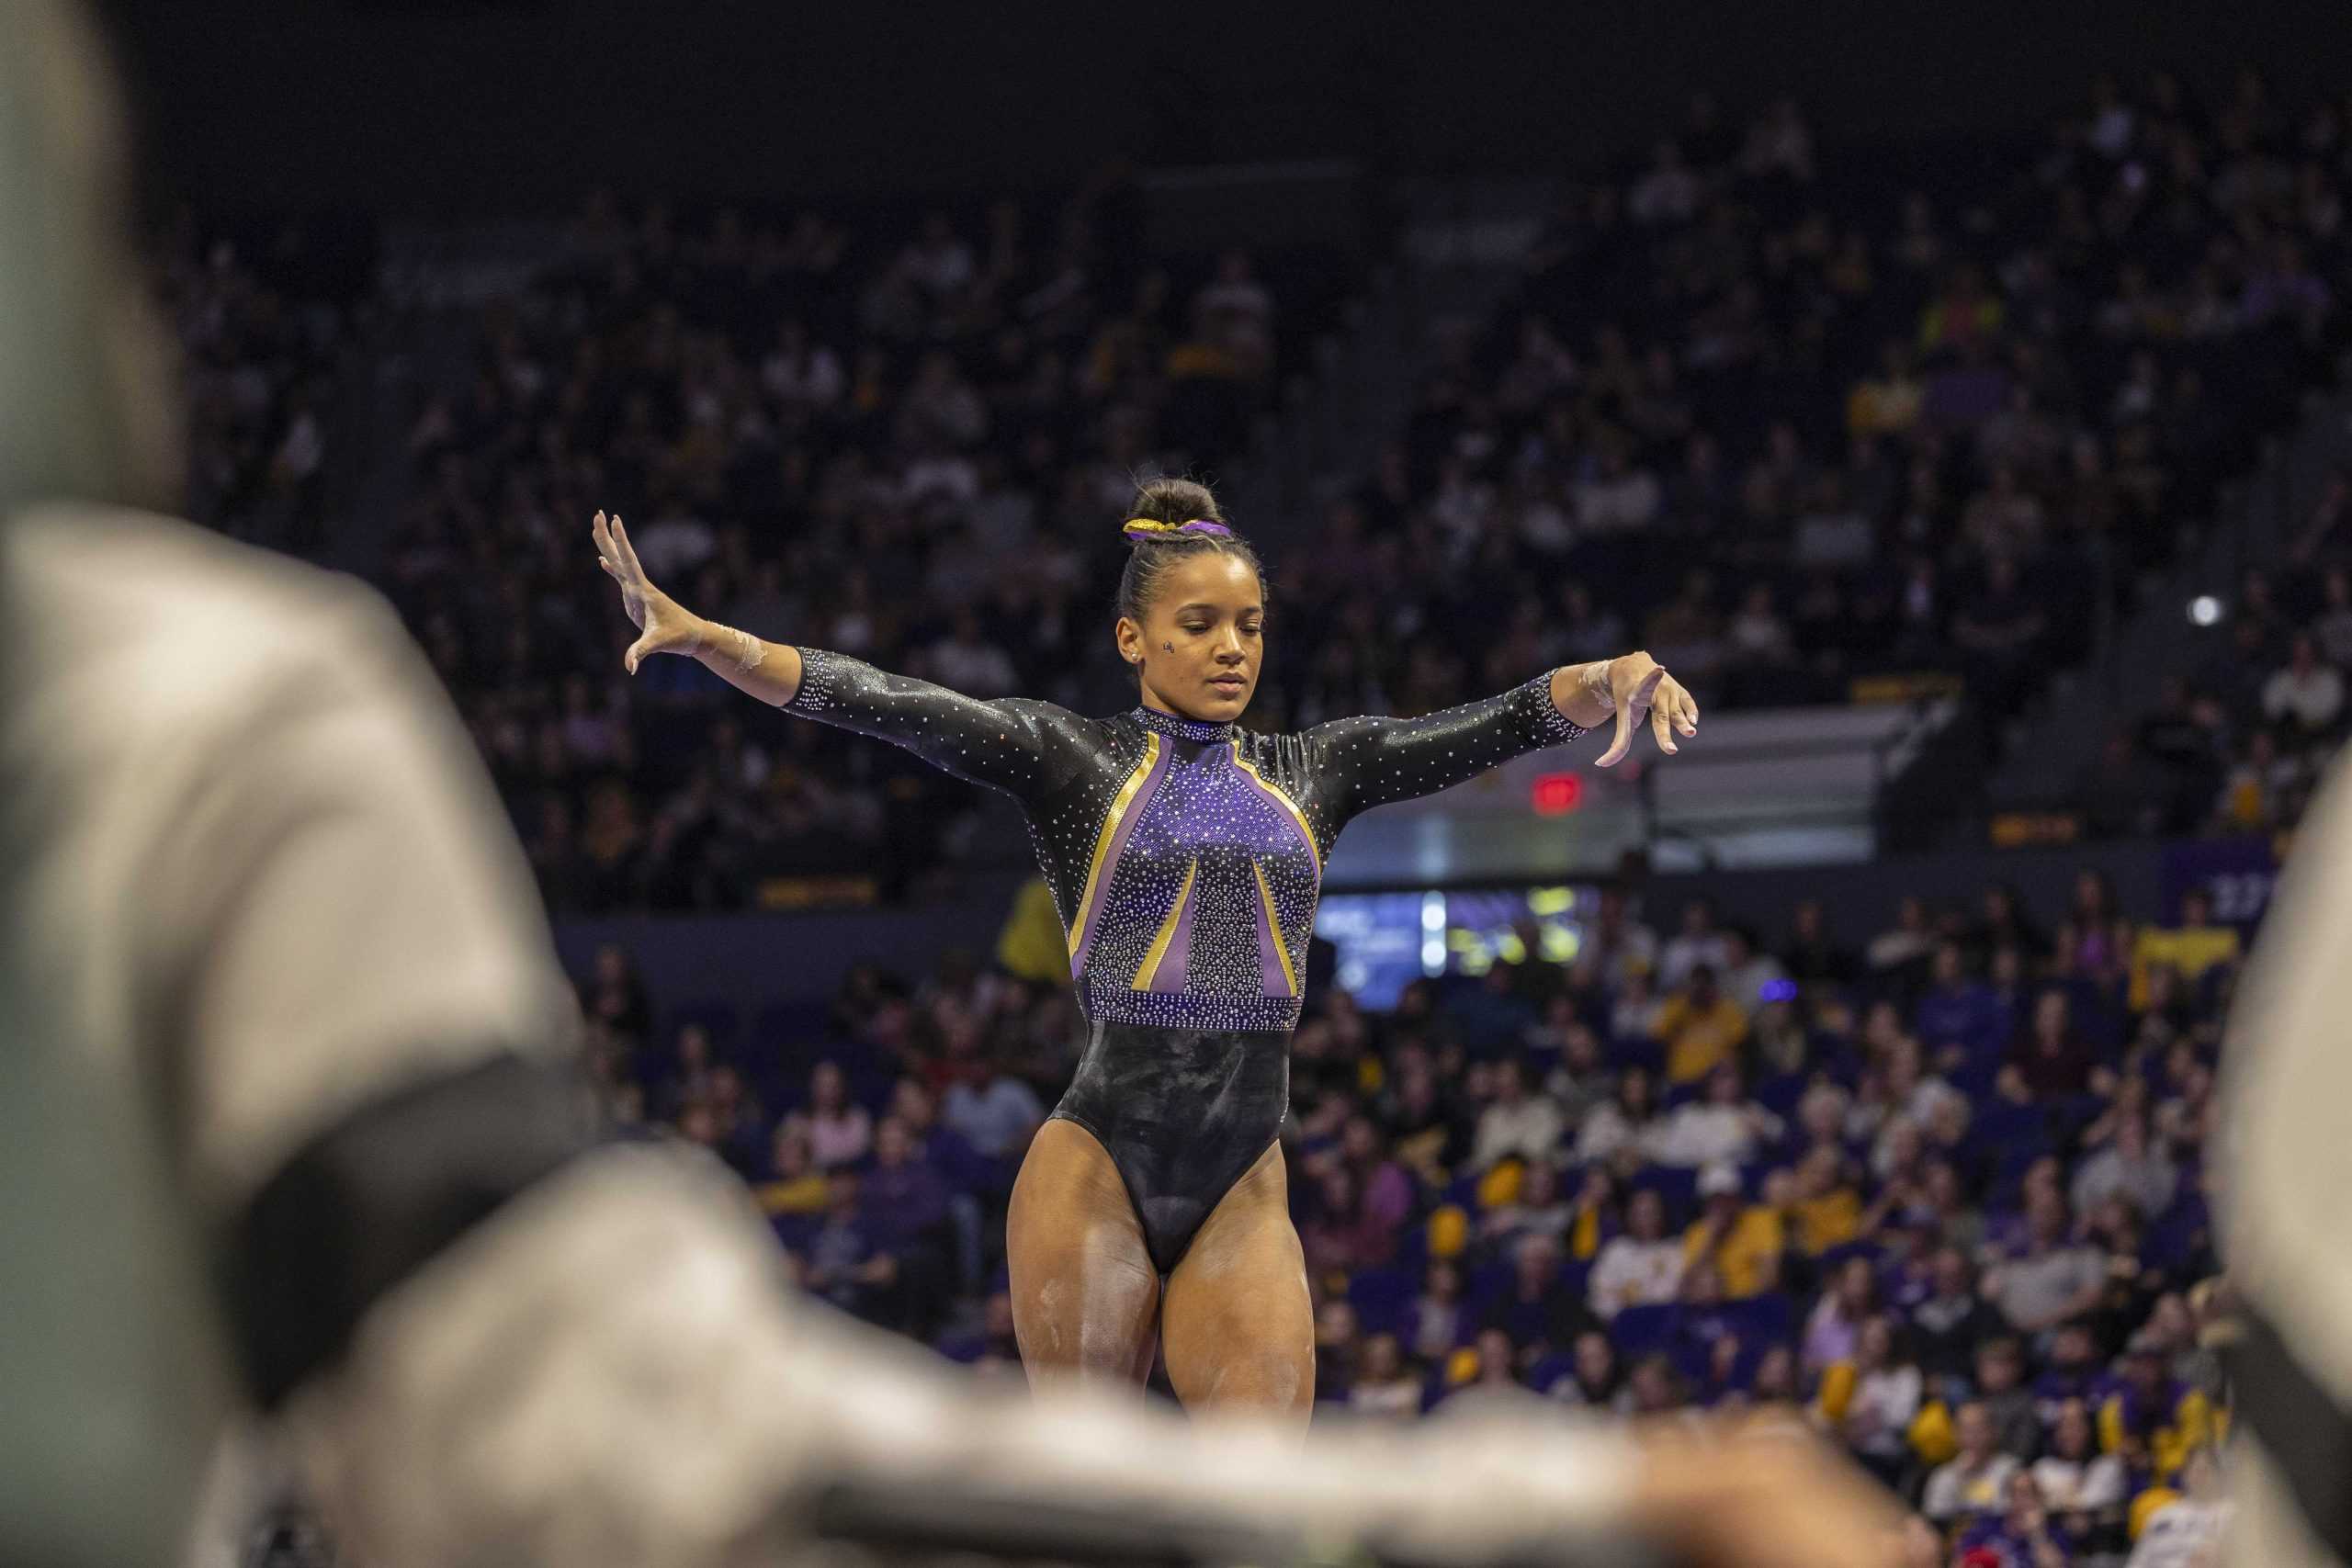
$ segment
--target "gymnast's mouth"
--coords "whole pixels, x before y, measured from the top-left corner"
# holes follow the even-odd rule
[[[1229,674],[1212,678],[1208,684],[1233,692],[1238,692],[1246,686],[1246,678],[1237,674]]]

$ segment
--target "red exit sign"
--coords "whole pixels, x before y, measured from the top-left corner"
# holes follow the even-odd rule
[[[1576,811],[1581,804],[1583,780],[1580,774],[1573,773],[1555,773],[1538,776],[1532,783],[1532,806],[1536,814],[1548,816],[1567,814]]]

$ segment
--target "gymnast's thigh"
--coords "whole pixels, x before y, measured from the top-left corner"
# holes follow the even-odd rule
[[[1112,1158],[1093,1135],[1069,1120],[1047,1120],[1033,1141],[1013,1187],[1007,1221],[1008,1264],[1016,1335],[1033,1389],[1069,1381],[1141,1382],[1151,1366],[1161,1287],[1134,1204]]]
[[[1301,1246],[1288,1213],[1286,1169],[1277,1143],[1225,1194],[1167,1281],[1159,1331],[1170,1381],[1187,1409],[1229,1408],[1295,1416],[1303,1430],[1314,1398],[1313,1321]]]

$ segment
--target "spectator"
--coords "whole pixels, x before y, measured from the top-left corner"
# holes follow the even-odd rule
[[[786,1117],[786,1123],[806,1135],[816,1168],[829,1172],[855,1164],[865,1157],[872,1145],[872,1121],[865,1108],[849,1101],[845,1078],[839,1065],[830,1060],[821,1061],[810,1071],[808,1106]]]
[[[1575,1292],[1562,1287],[1563,1255],[1559,1244],[1550,1236],[1538,1234],[1521,1236],[1511,1247],[1512,1272],[1510,1286],[1487,1306],[1481,1324],[1486,1330],[1501,1330],[1520,1348],[1517,1364],[1523,1369],[1548,1353],[1575,1345],[1582,1335],[1599,1326],[1586,1303]]]
[[[2321,660],[2315,640],[2307,634],[2293,637],[2288,665],[2270,675],[2262,689],[2262,712],[2271,721],[2290,724],[2306,736],[2332,731],[2342,712],[2345,694],[2342,677],[2334,667]]]
[[[1346,1396],[1350,1410],[1361,1416],[1392,1419],[1407,1418],[1419,1414],[1423,1399],[1422,1384],[1405,1366],[1398,1341],[1394,1335],[1374,1333],[1363,1341],[1361,1360]]]
[[[1922,1405],[1925,1389],[1922,1374],[1891,1317],[1878,1314],[1863,1324],[1853,1361],[1833,1364],[1824,1375],[1820,1402],[1821,1413],[1866,1467],[1888,1486],[1897,1485],[1909,1462],[1909,1430]]]
[[[1950,1388],[1965,1382],[1974,1368],[1975,1346],[2001,1328],[1996,1314],[1977,1293],[1974,1274],[1964,1250],[1948,1243],[1938,1247],[1930,1259],[1931,1294],[1912,1310],[1911,1318],[1923,1372],[1948,1399]]]
[[[1960,1452],[1929,1476],[1922,1500],[1922,1511],[1929,1520],[1945,1527],[1975,1516],[1998,1512],[2007,1506],[2009,1483],[2021,1468],[2014,1458],[1996,1450],[1991,1418],[1983,1404],[1973,1401],[1961,1406],[1955,1423]]]
[[[2117,1195],[2132,1200],[2140,1214],[2158,1215],[2169,1209],[2178,1183],[2178,1170],[2159,1148],[2151,1145],[2146,1121],[2133,1114],[2119,1120],[2113,1143],[2085,1161],[2076,1170],[2071,1195],[2076,1213],[2091,1213]]]
[[[942,1120],[983,1156],[1001,1161],[1021,1153],[1044,1119],[1044,1109],[1034,1090],[1023,1081],[1000,1072],[996,1063],[984,1055],[975,1062],[969,1077],[950,1087],[943,1101]]]
[[[1532,1161],[1550,1157],[1561,1143],[1566,1126],[1559,1108],[1545,1093],[1528,1091],[1524,1064],[1514,1056],[1494,1064],[1495,1100],[1480,1112],[1471,1158],[1474,1168],[1487,1169],[1507,1156]]]
[[[878,1322],[883,1317],[886,1299],[897,1277],[897,1259],[882,1248],[863,1213],[857,1174],[842,1169],[830,1178],[828,1204],[824,1221],[808,1245],[806,1288],[845,1312]]]
[[[2004,1452],[2021,1460],[2032,1455],[2040,1446],[2042,1426],[2037,1393],[2024,1382],[2026,1363],[2023,1347],[2013,1335],[1996,1334],[1977,1343],[1973,1359],[1974,1397],[1987,1411],[1995,1430],[1996,1442]]]
[[[1656,977],[1659,986],[1670,992],[1684,986],[1697,967],[1705,966],[1719,977],[1725,972],[1732,956],[1725,932],[1718,926],[1713,903],[1704,898],[1692,898],[1684,905],[1679,931],[1660,951]]]
[[[2139,930],[2132,947],[2131,988],[2127,1004],[2137,1011],[2147,1007],[2148,973],[2156,965],[2168,965],[2192,987],[2217,965],[2236,962],[2241,953],[2241,940],[2236,929],[2213,922],[2211,894],[2200,886],[2184,891],[2178,922],[2166,928],[2152,922]]]
[[[2071,1006],[2064,991],[2052,987],[2036,998],[2030,1029],[2012,1042],[2003,1076],[2007,1095],[2018,1100],[2084,1094],[2091,1089],[2098,1066],[2096,1053],[2074,1028]]]
[[[1714,1067],[1705,1077],[1703,1100],[1686,1102],[1666,1117],[1646,1142],[1651,1155],[1659,1164],[1693,1168],[1717,1163],[1734,1166],[1744,1163],[1781,1136],[1784,1126],[1779,1118],[1747,1098],[1738,1067],[1727,1064]]]
[[[2219,1460],[2212,1448],[2196,1450],[2184,1466],[2178,1493],[2158,1493],[2143,1523],[2126,1568],[2199,1568],[2213,1561],[2231,1517],[2232,1506],[2222,1487]]]
[[[2116,1530],[2121,1523],[2129,1480],[2120,1456],[2098,1451],[2090,1410],[2081,1399],[2069,1399],[2062,1403],[2052,1429],[2048,1450],[2030,1468],[2042,1499],[2071,1539],[2085,1542]]]
[[[2108,1278],[2104,1260],[2095,1249],[2077,1244],[2069,1234],[2066,1202],[2050,1185],[2030,1188],[2025,1206],[2026,1235],[2016,1249],[1994,1267],[1984,1280],[1984,1289],[2013,1327],[2026,1334],[2042,1334],[2064,1321],[2096,1310]]]
[[[1650,1073],[1635,1065],[1621,1074],[1613,1099],[1594,1110],[1579,1130],[1575,1153],[1576,1160],[1589,1164],[1603,1163],[1627,1152],[1639,1153],[1645,1150],[1657,1126]]]
[[[1664,1200],[1654,1188],[1636,1189],[1627,1204],[1627,1232],[1601,1246],[1589,1277],[1589,1299],[1593,1311],[1605,1320],[1629,1306],[1660,1304],[1676,1299],[1684,1268],[1685,1243],[1667,1237]]]
[[[1688,985],[1668,998],[1651,1026],[1651,1033],[1666,1044],[1666,1080],[1672,1085],[1692,1084],[1722,1066],[1732,1064],[1748,1032],[1747,1019],[1734,1000],[1719,992],[1714,966],[1702,963],[1690,968]]]
[[[1786,1243],[1781,1218],[1775,1208],[1744,1201],[1738,1170],[1731,1162],[1719,1160],[1705,1167],[1697,1183],[1702,1213],[1684,1233],[1682,1254],[1684,1274],[1702,1266],[1713,1269],[1721,1282],[1723,1296],[1733,1300],[1752,1297],[1777,1288]]]
[[[1851,1362],[1857,1358],[1861,1325],[1877,1311],[1877,1285],[1871,1263],[1867,1258],[1852,1257],[1841,1263],[1806,1323],[1800,1359],[1805,1370],[1815,1372],[1839,1361]]]
[[[2050,1518],[2031,1472],[2019,1469],[2008,1476],[2006,1485],[2006,1505],[1998,1515],[1978,1517],[1962,1530],[1960,1540],[1962,1562],[1987,1551],[1996,1560],[2038,1568],[2064,1568],[2072,1560],[2070,1540]]]
[[[1544,1392],[1561,1403],[1577,1406],[1598,1414],[1624,1415],[1630,1404],[1611,1342],[1604,1329],[1591,1328],[1578,1335],[1574,1342],[1570,1371]]]
[[[1425,1269],[1423,1289],[1412,1305],[1411,1347],[1414,1356],[1426,1362],[1442,1362],[1467,1336],[1471,1324],[1463,1294],[1460,1272],[1453,1263],[1442,1258],[1431,1261]]]

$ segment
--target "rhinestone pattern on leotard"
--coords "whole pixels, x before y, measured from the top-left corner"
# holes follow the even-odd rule
[[[1264,735],[1141,707],[1110,719],[1091,719],[1046,703],[1020,699],[980,701],[827,651],[802,648],[803,682],[786,710],[899,743],[958,777],[1004,790],[1023,804],[1036,856],[1064,920],[1080,1006],[1096,1021],[1175,1029],[1287,1032],[1296,1024],[1323,863],[1344,824],[1360,811],[1455,785],[1502,761],[1584,734],[1551,701],[1549,673],[1496,696],[1418,718],[1344,718],[1297,734]]]

